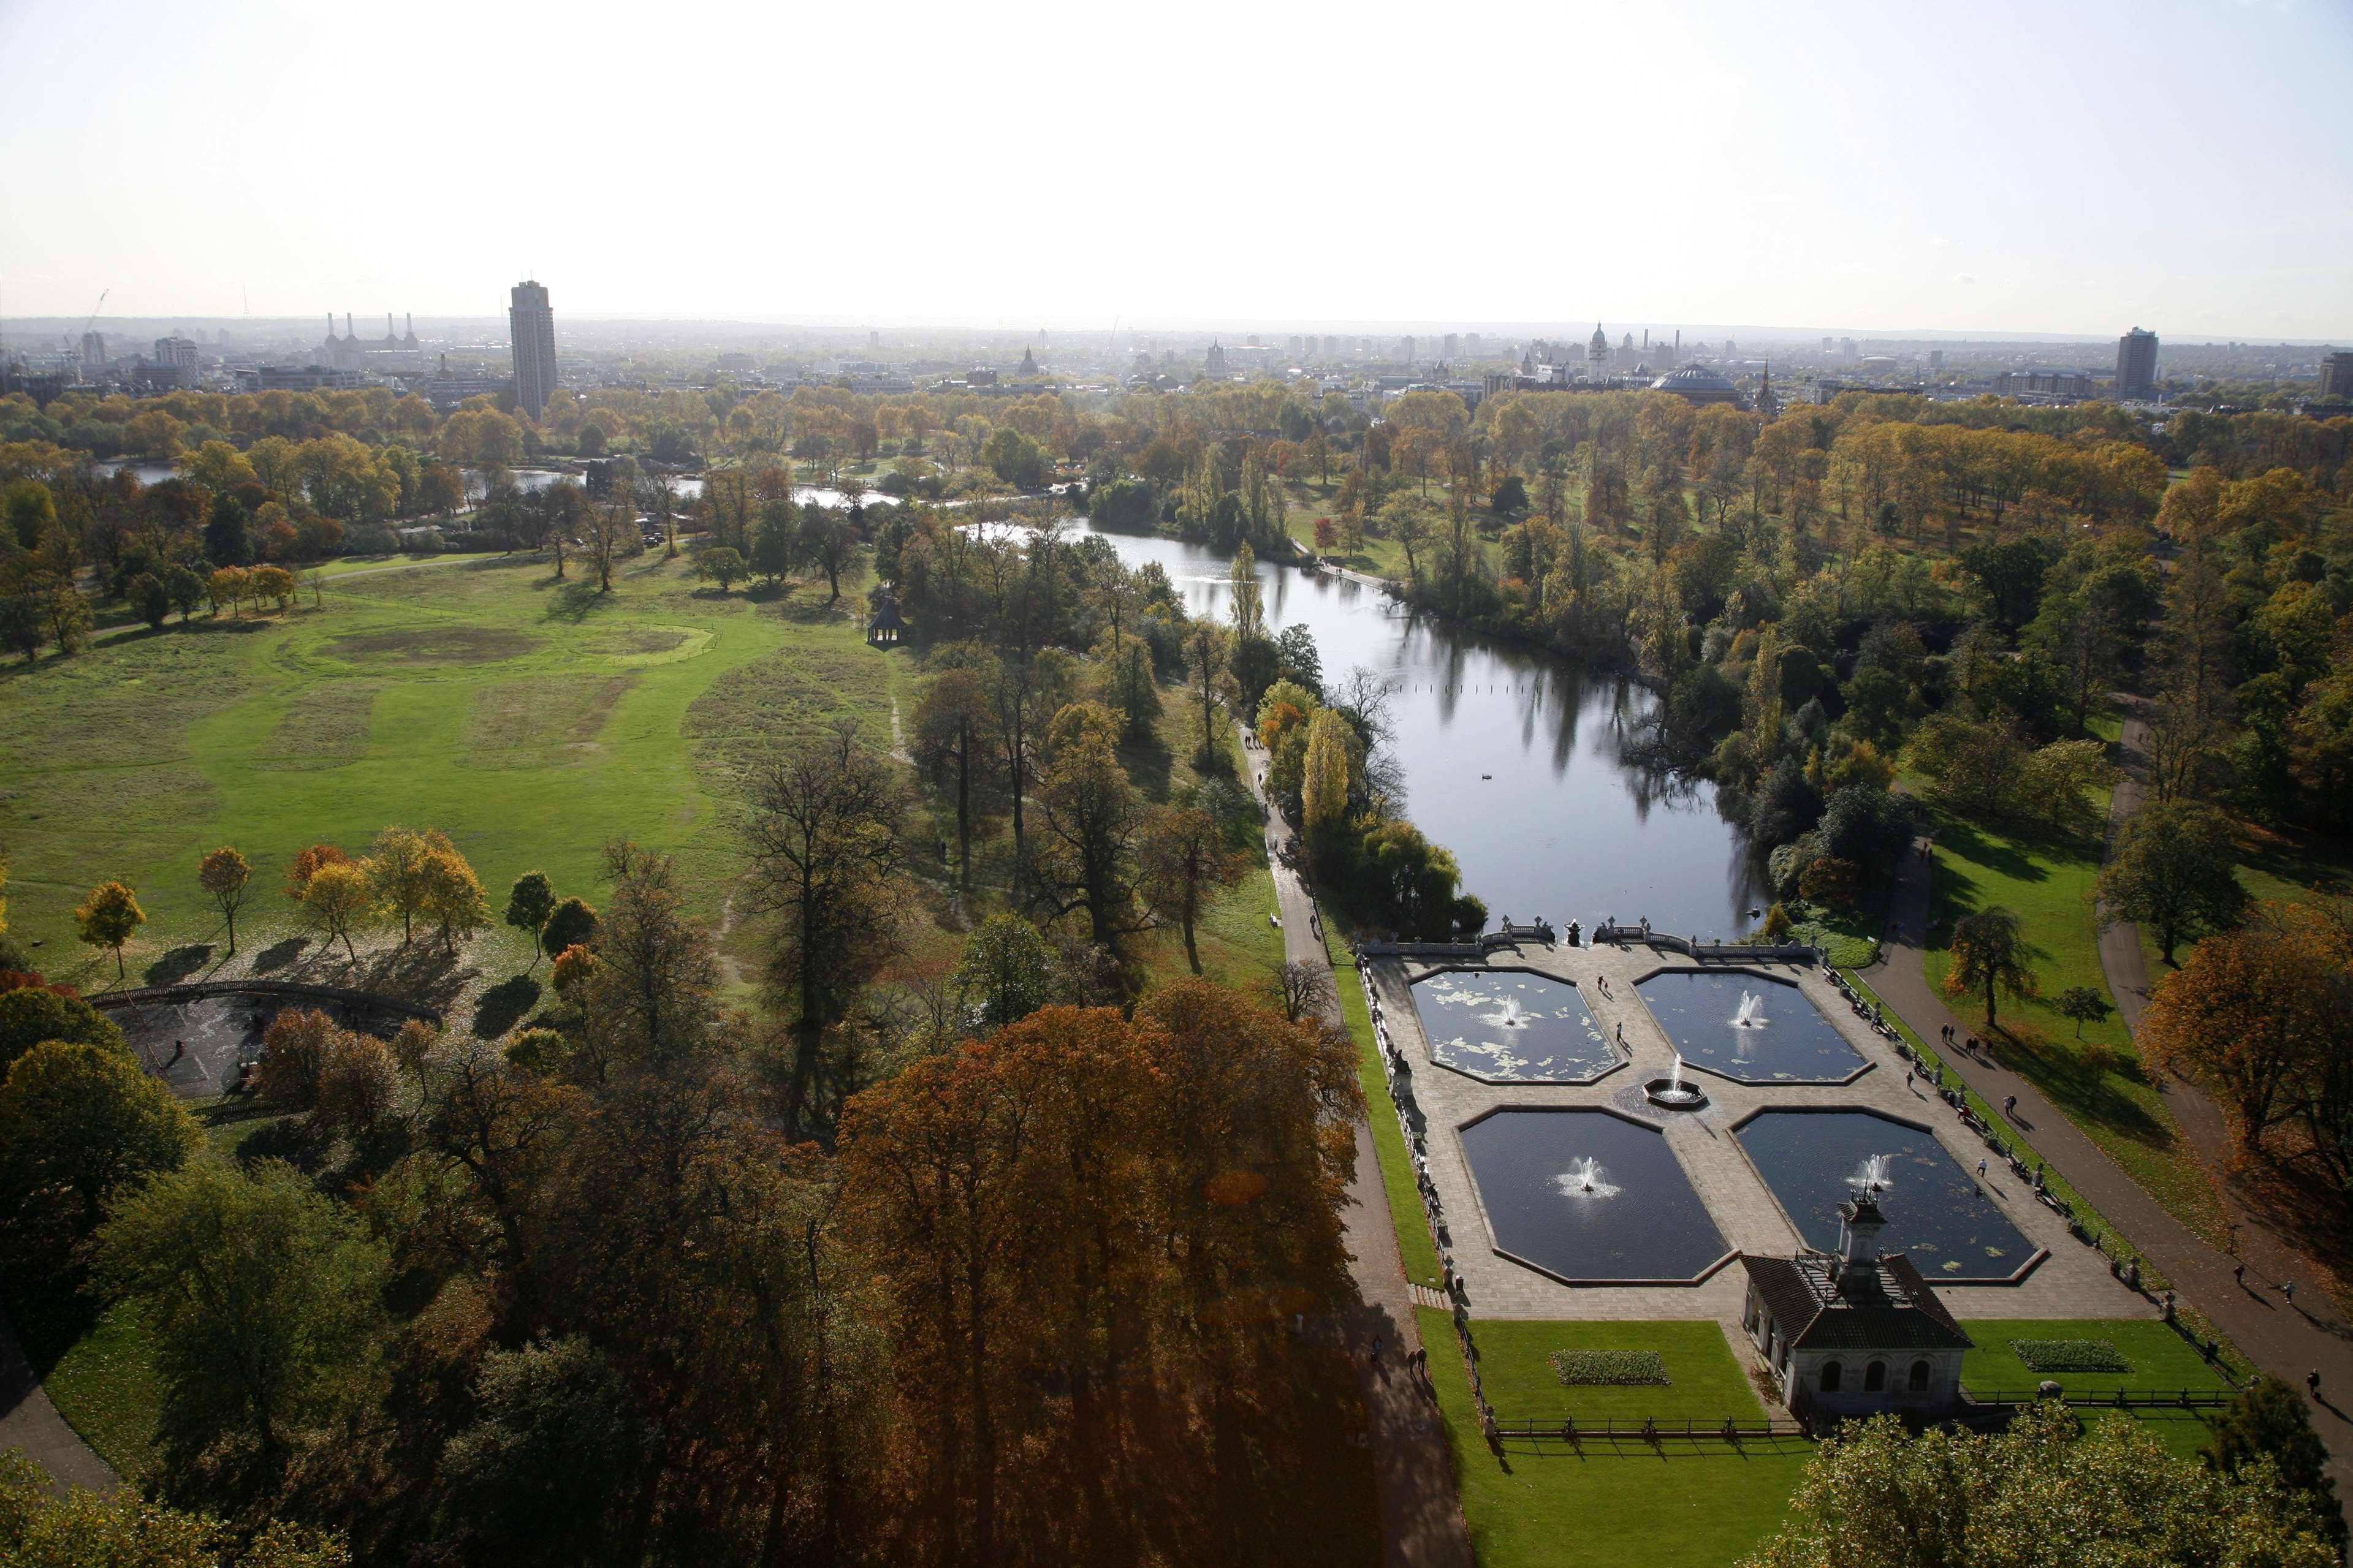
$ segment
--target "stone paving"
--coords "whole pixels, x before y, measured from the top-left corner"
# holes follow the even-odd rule
[[[1989,1153],[1979,1138],[1922,1082],[1906,1083],[1906,1063],[1815,970],[1782,965],[1730,966],[1794,984],[1872,1067],[1848,1084],[1751,1084],[1686,1071],[1710,1096],[1706,1109],[1689,1112],[1657,1111],[1640,1097],[1642,1082],[1670,1076],[1676,1049],[1639,996],[1637,981],[1663,970],[1695,967],[1688,958],[1648,947],[1546,947],[1532,943],[1492,955],[1495,965],[1533,969],[1577,984],[1588,1009],[1607,1036],[1621,1036],[1631,1063],[1587,1085],[1482,1082],[1433,1062],[1410,994],[1410,983],[1432,966],[1383,958],[1371,968],[1392,1039],[1409,1065],[1396,1083],[1420,1133],[1469,1310],[1477,1317],[1557,1319],[1710,1319],[1737,1322],[1746,1276],[1735,1263],[1694,1286],[1567,1285],[1494,1253],[1457,1129],[1498,1107],[1607,1107],[1657,1125],[1732,1249],[1787,1256],[1800,1248],[1799,1234],[1732,1134],[1733,1125],[1760,1108],[1834,1107],[1876,1110],[1928,1129],[1966,1171]],[[2065,1224],[1997,1158],[1982,1185],[2031,1245],[2048,1254],[2019,1282],[1940,1285],[1937,1294],[1959,1318],[2153,1317],[2157,1309],[2110,1275],[2105,1258],[2069,1236]]]

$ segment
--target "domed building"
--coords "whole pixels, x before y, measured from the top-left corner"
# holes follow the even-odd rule
[[[1742,399],[1735,384],[1719,372],[1704,365],[1694,364],[1680,368],[1659,376],[1650,384],[1651,389],[1672,393],[1696,405],[1729,404],[1738,406]]]

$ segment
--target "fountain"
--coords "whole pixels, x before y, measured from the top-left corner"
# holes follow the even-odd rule
[[[1886,1190],[1892,1185],[1892,1159],[1886,1154],[1873,1154],[1863,1159],[1854,1173],[1846,1178],[1848,1184],[1865,1195],[1872,1195]]]
[[[1518,1029],[1526,1027],[1526,1020],[1521,1012],[1516,997],[1508,995],[1504,998],[1502,1008],[1497,1013],[1484,1016],[1482,1020],[1501,1027]]]
[[[1759,994],[1744,990],[1736,1014],[1731,1021],[1734,1027],[1746,1030],[1762,1029],[1767,1021],[1763,1015],[1763,997]]]
[[[1696,1110],[1706,1103],[1706,1096],[1696,1085],[1686,1081],[1683,1075],[1683,1059],[1678,1053],[1674,1058],[1671,1076],[1667,1079],[1649,1080],[1643,1087],[1644,1097],[1653,1104],[1668,1110]]]
[[[1617,1195],[1620,1189],[1606,1181],[1604,1171],[1597,1158],[1588,1155],[1572,1162],[1569,1170],[1554,1177],[1556,1187],[1562,1195],[1573,1198],[1606,1198]]]

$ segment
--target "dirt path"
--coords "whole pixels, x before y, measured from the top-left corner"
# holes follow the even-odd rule
[[[2032,1147],[2171,1281],[2182,1300],[2198,1310],[2258,1366],[2301,1388],[2308,1372],[2320,1372],[2322,1397],[2315,1405],[2315,1426],[2330,1450],[2329,1472],[2353,1521],[2353,1329],[2318,1289],[2303,1289],[2292,1304],[2279,1287],[2292,1279],[2311,1285],[2283,1248],[2260,1247],[2254,1226],[2242,1225],[2238,1256],[2220,1251],[2183,1226],[2024,1079],[2010,1069],[1952,1049],[1940,1054],[1969,1086],[1997,1109],[2011,1095],[2018,1102],[2010,1119]],[[1976,1027],[1955,1016],[1926,980],[1921,942],[1929,912],[1930,863],[1922,854],[1923,840],[1902,861],[1880,961],[1867,975],[1881,997],[1922,1038],[1934,1041],[1949,1023],[1966,1038]],[[2211,1103],[2189,1086],[2168,1078],[2160,1080],[2184,1132],[2205,1153],[2198,1106],[2212,1113]],[[2233,1274],[2243,1259],[2243,1279]]]
[[[57,1410],[37,1380],[5,1316],[0,1316],[0,1451],[16,1449],[48,1474],[53,1490],[60,1496],[74,1488],[110,1492],[121,1484],[117,1475],[80,1437]]]
[[[1407,1356],[1421,1345],[1368,1122],[1362,1116],[1356,1123],[1356,1162],[1343,1218],[1360,1304],[1345,1326],[1353,1344],[1381,1347],[1377,1358],[1369,1358],[1363,1378],[1383,1516],[1384,1562],[1392,1568],[1472,1568],[1474,1559],[1438,1407],[1424,1385],[1407,1371]],[[1336,984],[1310,895],[1281,858],[1292,835],[1279,813],[1268,817],[1266,840],[1283,930],[1286,959],[1321,966],[1327,984],[1326,1017],[1345,1028],[1336,1003]],[[1252,786],[1262,797],[1263,752],[1245,750]]]

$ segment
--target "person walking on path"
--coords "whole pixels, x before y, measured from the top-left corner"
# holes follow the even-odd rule
[[[2295,1286],[2294,1281],[2291,1279],[2284,1282],[2281,1289],[2288,1306],[2293,1307],[2295,1303]]]
[[[2318,1370],[2315,1369],[2308,1373],[2306,1380],[2309,1392],[2316,1402],[2320,1396],[2319,1393],[2321,1377]]]

